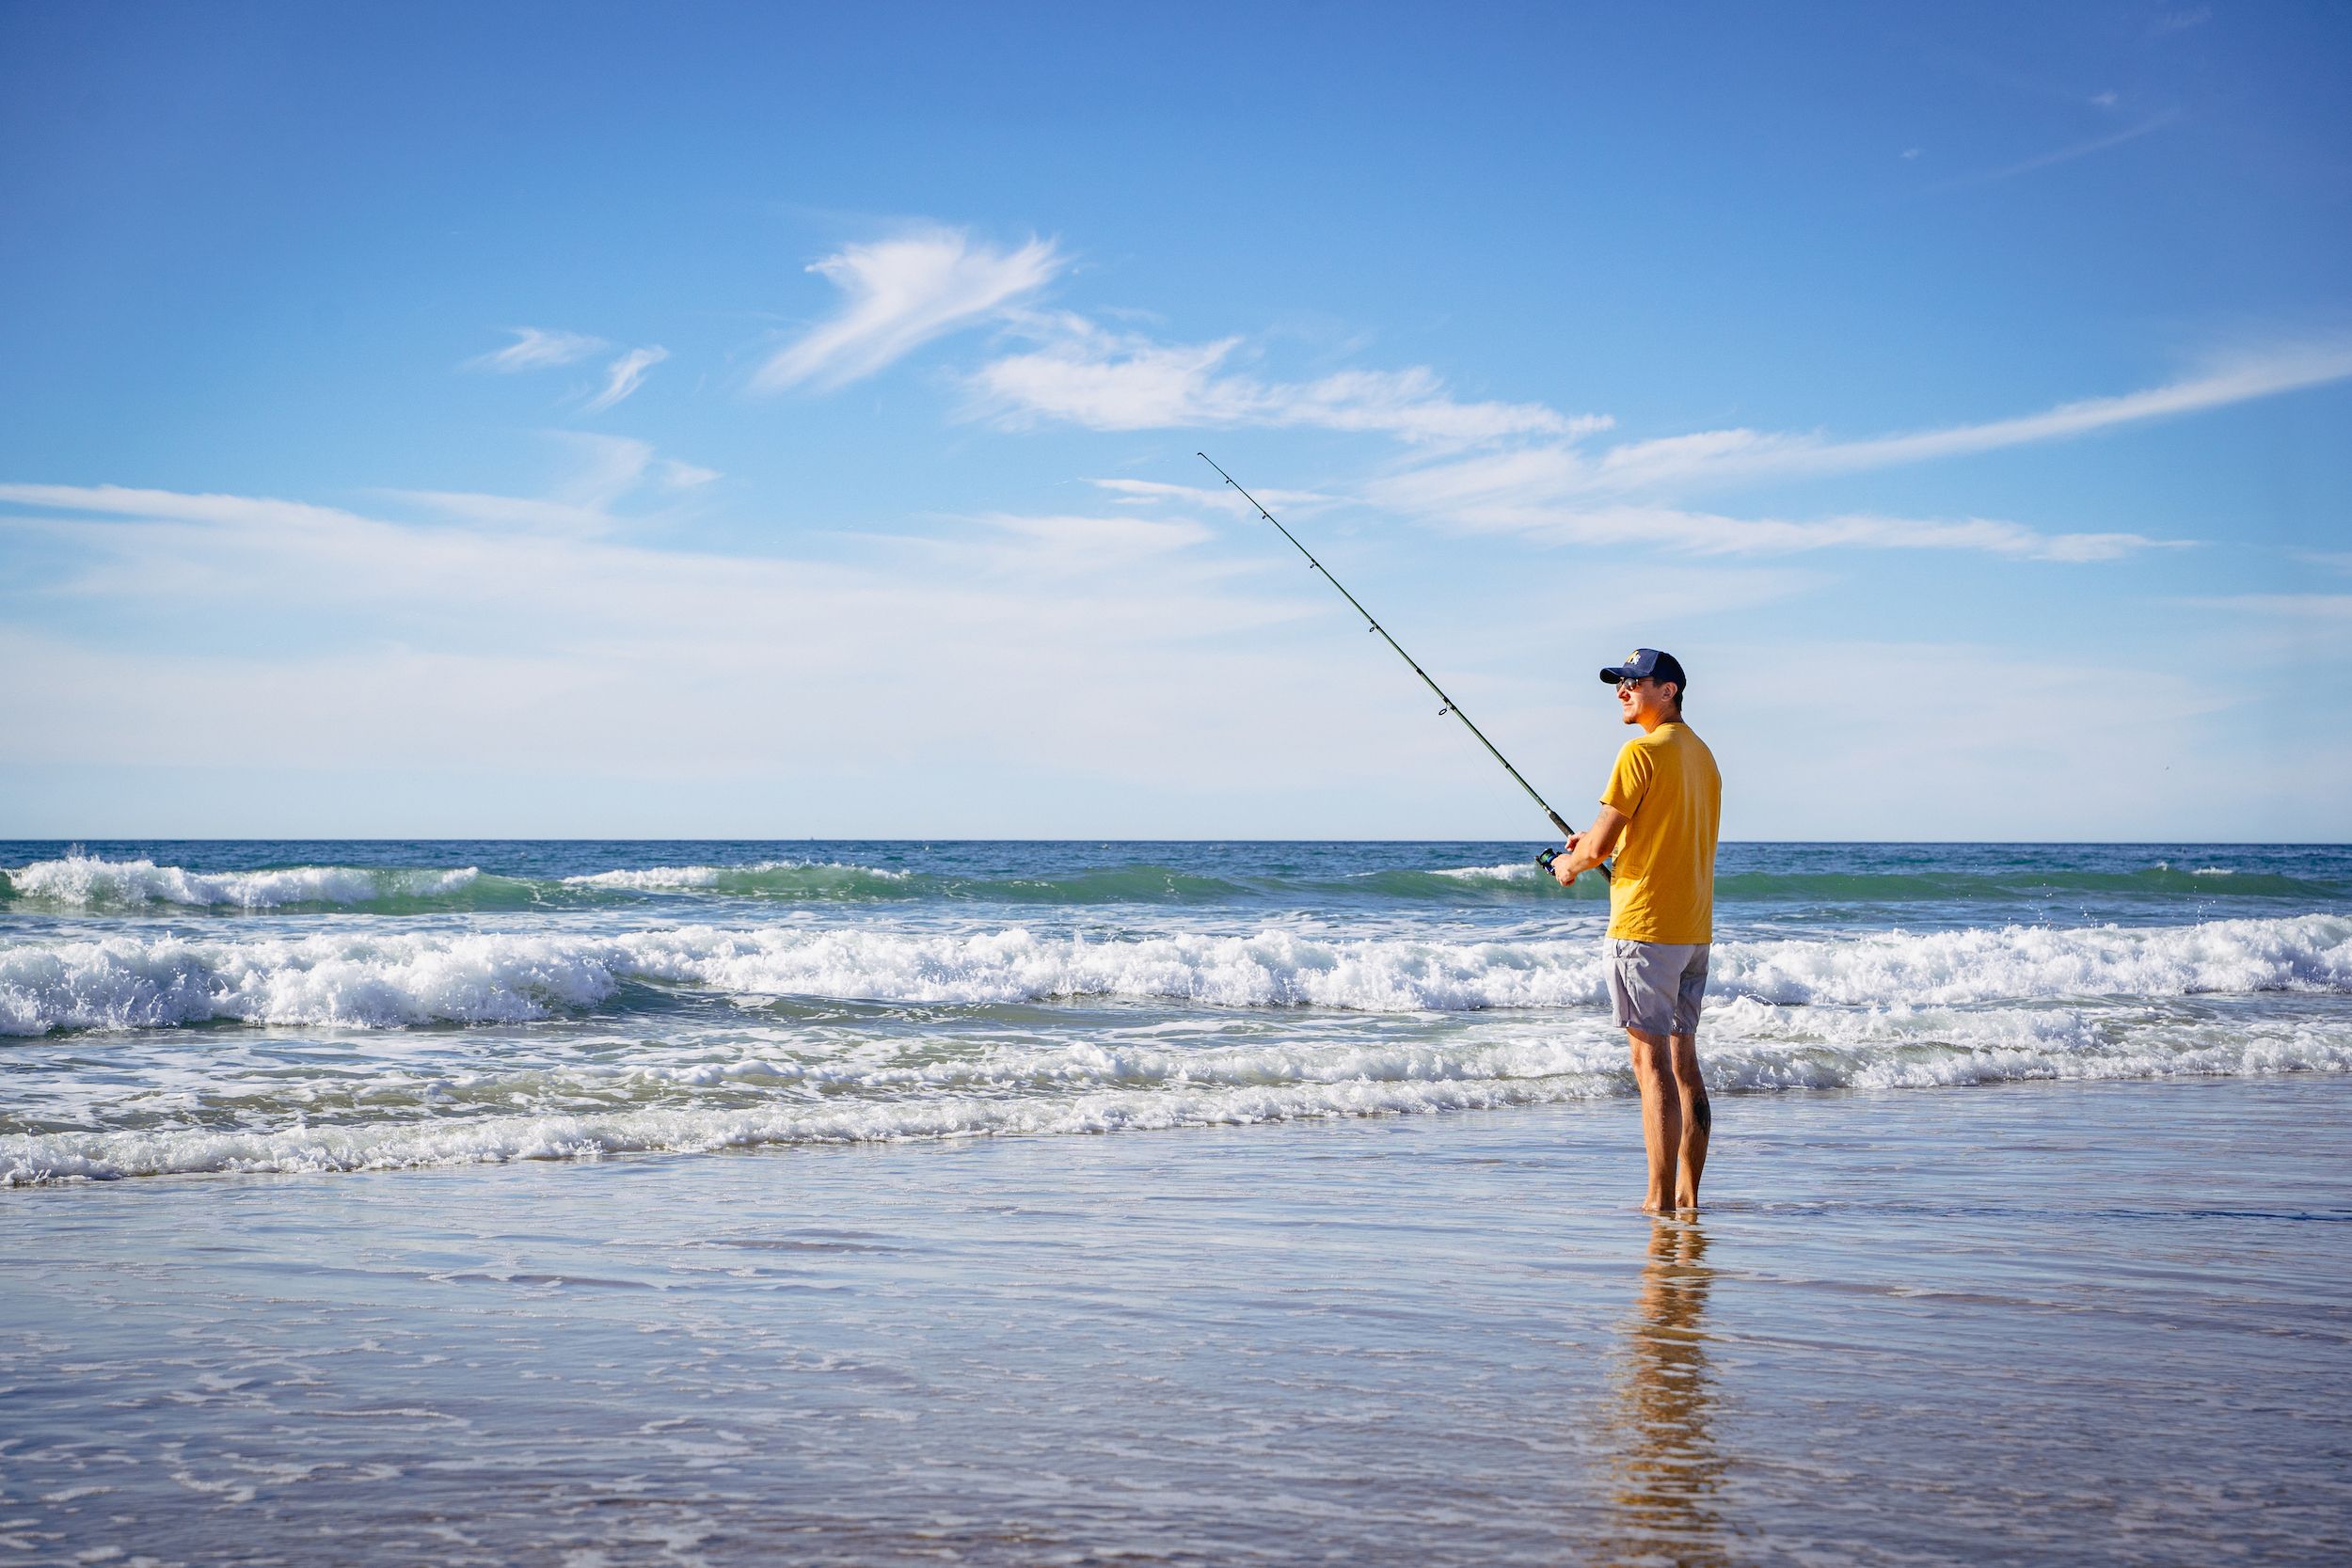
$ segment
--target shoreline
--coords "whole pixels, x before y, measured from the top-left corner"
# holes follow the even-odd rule
[[[2325,1227],[2352,1220],[2352,1079],[2308,1076],[1739,1096],[1723,1105],[1699,1219],[1654,1224],[1636,1212],[1639,1132],[1628,1101],[1075,1138],[1010,1136],[354,1173],[58,1185],[0,1194],[14,1320],[0,1337],[0,1492],[21,1549],[44,1559],[114,1547],[167,1560],[314,1560],[317,1551],[455,1561],[910,1561],[1406,1560],[1470,1563],[1656,1555],[1699,1563],[1831,1553],[1852,1560],[2324,1561],[2352,1537],[2352,1485],[2337,1467],[2352,1421],[2309,1366],[2352,1339],[2352,1266]]]
[[[1639,1106],[1628,1069],[1624,1083],[1598,1091],[1557,1096],[1528,1093],[1525,1081],[1385,1082],[1364,1085],[1368,1092],[1405,1086],[1451,1091],[1450,1099],[1179,1120],[1132,1119],[1102,1106],[1076,1106],[1067,1126],[1024,1120],[1018,1106],[983,1101],[942,1105],[936,1130],[875,1132],[858,1124],[866,1109],[850,1101],[825,1118],[799,1115],[774,1132],[757,1131],[758,1117],[746,1115],[744,1130],[707,1146],[599,1142],[614,1119],[544,1115],[424,1120],[389,1129],[325,1123],[290,1132],[226,1131],[206,1134],[221,1142],[304,1156],[283,1168],[208,1164],[178,1169],[22,1169],[30,1153],[13,1153],[0,1141],[0,1195],[213,1178],[261,1180],[336,1179],[520,1165],[597,1164],[618,1161],[691,1159],[799,1149],[883,1148],[969,1142],[1199,1134],[1404,1119],[1532,1113],[1556,1109]],[[1721,1104],[1772,1104],[1781,1100],[1979,1093],[1996,1089],[2125,1087],[2331,1080],[2352,1083],[2352,1071],[2301,1066],[2284,1070],[2244,1073],[2183,1071],[2138,1076],[2069,1075],[2002,1077],[1929,1084],[1710,1085],[1710,1096]],[[329,1156],[330,1148],[363,1134],[408,1139],[423,1152],[399,1163]],[[511,1150],[431,1155],[437,1147],[515,1130]],[[91,1133],[9,1134],[15,1139],[71,1141]],[[88,1166],[87,1156],[65,1156]]]

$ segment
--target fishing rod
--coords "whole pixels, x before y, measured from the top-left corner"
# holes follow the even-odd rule
[[[1574,839],[1578,832],[1555,811],[1440,687],[1308,548],[1259,501],[1202,451],[1196,453],[1296,548],[1309,563],[1364,617],[1370,630],[1379,635],[1442,703],[1438,717],[1454,716],[1544,813],[1565,838]],[[1547,848],[1535,858],[1547,871],[1559,852]],[[1611,876],[1607,864],[1598,867],[1606,880]]]

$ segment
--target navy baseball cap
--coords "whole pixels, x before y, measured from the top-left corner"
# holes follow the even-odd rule
[[[1648,648],[1637,648],[1622,664],[1600,669],[1599,680],[1613,685],[1626,680],[1650,677],[1677,683],[1678,692],[1687,691],[1687,676],[1678,660],[1669,653]]]

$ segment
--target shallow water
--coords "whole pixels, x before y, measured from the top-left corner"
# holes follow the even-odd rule
[[[1658,1227],[1630,1212],[1639,1135],[1627,1104],[1072,1138],[976,1140],[353,1175],[204,1178],[0,1192],[8,1313],[0,1324],[0,1550],[30,1561],[113,1552],[167,1562],[1032,1562],[2329,1563],[2352,1548],[2352,1429],[2341,1372],[2352,1329],[2352,1080],[2307,1077],[1743,1097],[1721,1107],[1705,1216]]]
[[[1094,844],[281,843],[0,845],[1,1183],[199,1172],[343,1169],[967,1133],[1099,1132],[1549,1103],[1630,1092],[1599,968],[1600,887],[1552,888],[1518,846],[1461,844]],[[2352,1069],[2352,850],[2317,847],[1735,845],[1724,848],[1705,1059],[1718,1092],[2281,1073]]]

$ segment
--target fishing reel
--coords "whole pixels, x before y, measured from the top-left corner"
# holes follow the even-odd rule
[[[1552,874],[1553,863],[1566,852],[1565,848],[1547,847],[1538,851],[1534,862],[1547,874]],[[1603,862],[1593,869],[1599,871],[1604,880],[1611,879],[1611,867],[1608,862]]]

